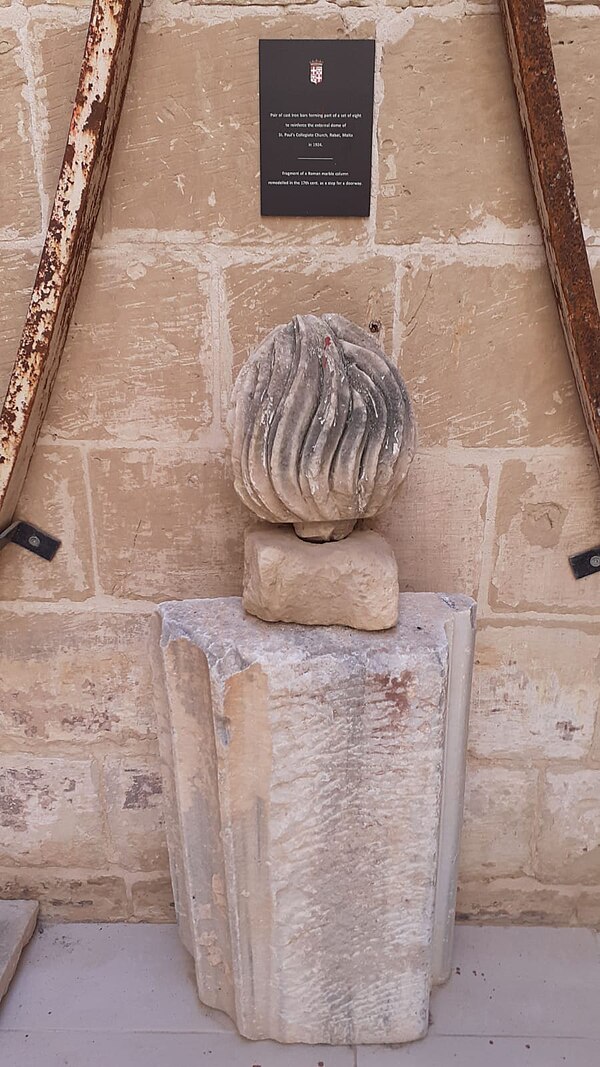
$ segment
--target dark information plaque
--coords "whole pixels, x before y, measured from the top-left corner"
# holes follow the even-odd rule
[[[259,44],[260,98],[261,214],[272,216],[369,216],[370,201],[375,43],[371,40],[261,40]]]

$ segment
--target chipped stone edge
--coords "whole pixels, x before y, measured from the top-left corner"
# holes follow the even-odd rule
[[[0,902],[0,919],[4,918],[2,914],[7,909],[10,918],[11,905],[20,905],[19,909],[14,909],[16,913],[14,921],[18,923],[18,930],[12,947],[5,962],[0,959],[0,1002],[6,993],[16,970],[22,951],[31,938],[36,926],[39,909],[39,902],[27,900],[8,900]],[[20,911],[29,912],[23,926],[23,919],[19,913]]]
[[[476,602],[467,597],[442,597],[455,612],[444,624],[448,640],[449,667],[440,819],[439,828],[437,870],[433,925],[431,977],[432,987],[448,981],[451,974],[461,830],[462,826],[466,767],[467,741],[476,630]]]

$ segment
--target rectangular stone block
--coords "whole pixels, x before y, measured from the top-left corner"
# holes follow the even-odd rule
[[[531,843],[535,820],[535,809],[538,772],[533,768],[513,768],[470,765],[467,769],[464,809],[464,823],[461,841],[460,882],[514,876],[532,872]]]
[[[469,738],[469,750],[479,757],[555,758],[582,759],[589,753],[593,737],[599,682],[599,632],[553,626],[507,625],[503,626],[480,626],[477,641]]]
[[[400,315],[403,324],[400,365],[415,406],[421,447],[453,445],[477,447],[587,443],[585,426],[561,330],[555,300],[546,265],[529,265],[440,264],[427,257],[411,259],[402,278]],[[540,355],[543,351],[543,370],[540,374]]]
[[[23,949],[30,939],[34,931],[37,919],[38,909],[38,903],[21,899],[13,899],[0,901],[0,1001],[5,994],[15,971]]]
[[[94,871],[77,870],[75,863],[73,872],[46,868],[42,871],[34,869],[0,869],[0,896],[10,899],[17,896],[40,901],[40,918],[53,921],[92,922],[114,922],[127,920],[130,916],[125,883],[121,877],[100,874]]]
[[[150,666],[147,657],[148,617],[122,614],[71,613],[15,614],[3,610],[0,614],[0,629],[2,633],[2,669],[0,675],[0,729],[3,735],[31,743],[73,742],[85,745],[113,741],[121,743],[155,737]]]
[[[162,788],[160,768],[157,760],[128,757],[121,759],[105,759],[103,778],[111,847],[111,861],[121,867],[136,871],[149,870],[156,872],[165,872],[169,869],[164,831]]]
[[[37,258],[29,251],[17,251],[7,248],[0,248],[0,284],[3,296],[0,306],[0,402],[3,401],[14,363],[37,266]]]
[[[593,579],[575,581],[568,562],[568,556],[598,543],[600,527],[600,481],[591,448],[587,447],[568,453],[537,455],[528,461],[517,459],[505,462],[501,476],[497,510],[494,567],[488,599],[495,612],[527,611],[597,613],[600,606],[600,584]]]
[[[268,262],[253,262],[229,267],[224,270],[225,289],[232,354],[232,377],[236,376],[241,366],[273,327],[289,321],[295,313],[325,314],[334,310],[371,332],[390,359],[394,359],[392,332],[395,300],[395,262],[383,256],[375,256],[340,266],[335,257],[329,262],[321,256],[292,254],[282,261]],[[228,381],[225,402],[228,407],[230,385]]]
[[[461,590],[475,597],[478,591],[488,488],[488,474],[486,466],[462,461],[450,455],[438,453],[418,453],[411,466],[409,474],[396,499],[380,516],[367,520],[366,525],[382,534],[394,549],[398,563],[400,591]]]
[[[17,515],[59,538],[63,544],[52,564],[10,543],[0,554],[0,583],[3,599],[52,601],[64,598],[80,602],[93,594],[92,552],[90,535],[88,505],[82,460],[79,450],[73,447],[55,447],[37,444],[19,501]]]
[[[118,250],[92,251],[85,270],[74,321],[70,330],[43,429],[61,438],[137,440],[144,439],[183,443],[194,440],[212,421],[213,366],[208,274],[168,251]]]
[[[6,228],[17,236],[30,236],[41,231],[41,205],[32,149],[32,130],[26,92],[27,82],[25,71],[25,62],[20,43],[15,32],[4,25],[1,31],[0,95],[3,107],[3,118],[0,130],[0,155],[2,159],[2,195],[0,199],[0,228]]]
[[[576,921],[579,893],[571,887],[546,885],[529,877],[513,877],[459,882],[457,898],[457,920],[462,921],[506,924],[559,925],[570,925]]]
[[[6,756],[0,761],[0,866],[19,865],[32,866],[101,867],[107,862],[96,769],[92,761],[61,758],[36,758],[25,755]]]
[[[500,19],[493,13],[474,17],[448,19],[416,18],[409,30],[397,40],[384,45],[383,67],[384,97],[380,113],[378,133],[379,147],[380,189],[377,210],[377,237],[380,242],[402,244],[418,242],[424,237],[443,239],[458,237],[492,217],[513,228],[535,222],[536,214]]]
[[[244,528],[254,520],[235,495],[227,457],[219,453],[144,449],[116,450],[91,452],[90,465],[100,580],[104,591],[116,596],[159,600],[169,597],[184,597],[192,591],[205,597],[241,590]]]
[[[536,874],[543,880],[596,885],[600,879],[600,769],[573,769],[563,771],[547,771],[544,777],[541,814],[541,827],[537,839]]]
[[[430,984],[448,977],[454,897],[473,633],[473,603],[466,598],[406,594],[400,597],[400,620],[396,628],[376,635],[347,628],[265,624],[245,614],[238,598],[190,601],[162,605],[162,653],[157,664],[157,689],[166,684],[160,732],[171,870],[181,937],[194,956],[201,1000],[230,1013],[243,1036],[293,1042],[342,1044],[410,1041],[426,1032]]]
[[[565,122],[578,204],[584,224],[597,229],[600,225],[600,205],[598,197],[598,180],[597,161],[590,149],[596,138],[600,122],[600,99],[592,87],[597,76],[597,60],[600,49],[600,26],[596,17],[576,18],[550,14],[549,23],[558,83]]]
[[[271,527],[264,525],[245,534],[243,604],[245,611],[266,621],[319,625],[351,626],[359,630],[377,631],[393,627],[398,619],[398,580],[397,565],[391,548],[383,538],[371,531],[356,530],[340,541],[318,544],[301,540],[291,527]]]
[[[187,22],[142,21],[136,44],[136,49],[101,213],[100,229],[131,228],[201,231],[212,241],[242,245],[264,240],[286,246],[308,240],[346,242],[365,238],[368,223],[362,219],[307,219],[300,230],[295,219],[261,219],[258,180],[258,38],[281,37],[282,25],[278,15],[245,14],[239,7],[231,18],[216,21],[211,12]],[[45,185],[53,190],[59,168],[71,110],[72,87],[76,82],[83,45],[83,27],[58,29],[46,27],[41,44],[44,73],[38,84],[47,91],[50,124]],[[357,22],[350,29],[342,12],[305,15],[292,10],[286,15],[285,34],[286,38],[367,37],[375,35],[372,21]]]
[[[176,922],[173,888],[169,875],[161,877],[153,877],[139,878],[132,884],[132,894],[133,914],[136,921],[151,922]]]

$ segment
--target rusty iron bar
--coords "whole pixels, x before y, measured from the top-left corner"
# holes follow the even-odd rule
[[[501,0],[501,10],[532,179],[550,274],[552,279],[568,352],[590,438],[597,462],[600,467],[600,319],[576,197],[544,0]]]
[[[0,531],[11,522],[50,397],[74,309],[104,190],[129,73],[143,0],[94,0],[66,147],[51,216],[19,348],[0,417]]]

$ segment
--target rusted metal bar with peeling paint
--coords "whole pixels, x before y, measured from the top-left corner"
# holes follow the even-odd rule
[[[544,0],[501,0],[501,9],[532,178],[549,268],[554,287],[566,342],[592,446],[600,467],[600,319],[575,192]]]
[[[142,0],[94,0],[74,107],[61,171],[47,233],[17,356],[0,417],[0,531],[11,522],[45,413],[66,339],[104,190],[129,73],[142,4]]]

